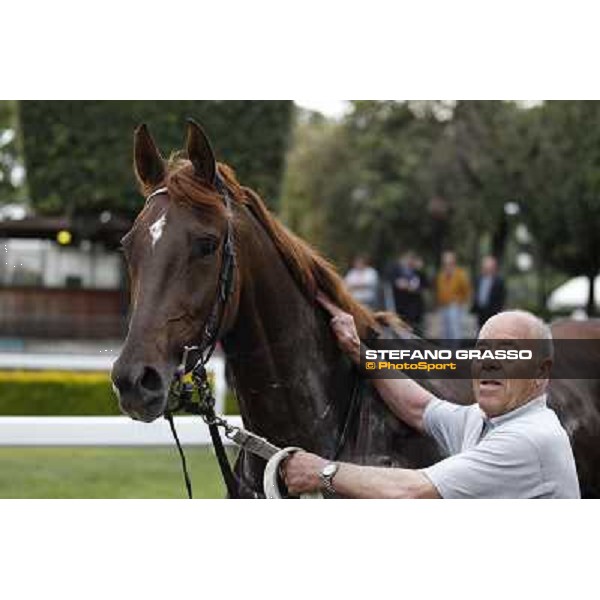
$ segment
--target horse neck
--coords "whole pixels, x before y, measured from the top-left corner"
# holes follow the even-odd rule
[[[332,455],[345,414],[352,383],[350,362],[337,348],[324,311],[309,301],[292,275],[266,232],[259,223],[250,218],[237,234],[238,244],[239,303],[236,318],[223,342],[245,426],[280,446],[296,445],[324,455]]]

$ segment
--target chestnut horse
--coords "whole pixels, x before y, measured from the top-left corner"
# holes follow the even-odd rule
[[[218,333],[227,359],[245,427],[281,447],[298,446],[321,455],[364,464],[413,468],[428,466],[441,458],[434,442],[400,422],[385,406],[368,382],[358,380],[355,368],[338,347],[329,325],[329,316],[314,299],[319,289],[354,317],[362,339],[380,333],[392,323],[382,315],[375,315],[351,298],[334,268],[324,258],[275,219],[255,192],[239,184],[231,168],[216,161],[208,139],[196,123],[187,124],[187,159],[175,158],[165,162],[144,124],[136,130],[134,138],[134,166],[144,196],[151,196],[122,242],[130,273],[132,310],[128,335],[120,355],[113,368],[112,377],[122,410],[133,418],[148,422],[164,415],[169,389],[184,346],[200,341],[217,294],[227,232],[233,232],[235,255],[233,290],[224,308]],[[552,403],[572,436],[584,494],[600,497],[600,459],[597,442],[600,426],[598,398],[580,386],[581,396],[571,405],[572,386],[553,387]],[[242,497],[262,496],[262,476],[265,464],[261,459],[241,453],[235,465]],[[473,401],[470,381],[432,380],[427,384],[437,395],[464,405]],[[219,185],[224,185],[231,202],[224,203]],[[579,446],[578,437],[582,428],[587,431]]]

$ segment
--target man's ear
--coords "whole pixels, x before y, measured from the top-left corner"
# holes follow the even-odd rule
[[[192,119],[188,119],[186,147],[189,160],[192,162],[196,176],[204,182],[209,184],[213,184],[216,174],[216,160],[210,143],[208,138],[199,124]]]
[[[550,379],[553,360],[549,358],[545,358],[540,364],[538,374],[538,379]]]
[[[145,124],[141,124],[135,131],[134,136],[134,168],[136,176],[142,187],[146,190],[155,187],[163,181],[165,177],[165,166],[164,161],[160,153]]]

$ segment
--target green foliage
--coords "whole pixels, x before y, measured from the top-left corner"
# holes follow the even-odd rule
[[[381,266],[401,251],[412,247],[424,254],[430,264],[436,261],[443,246],[457,248],[464,258],[471,257],[485,233],[498,238],[498,246],[504,245],[504,204],[515,195],[519,134],[515,126],[519,106],[508,102],[392,102],[361,101],[353,103],[353,110],[339,123],[310,118],[300,122],[295,132],[296,142],[290,154],[284,188],[284,215],[290,224],[345,264],[356,252],[367,252]],[[434,211],[441,205],[442,214]]]
[[[562,268],[574,275],[596,273],[600,270],[600,239],[598,235],[600,224],[600,103],[580,101],[558,101],[546,103],[530,112],[529,119],[529,153],[526,171],[523,178],[524,204],[528,221],[549,262]]]
[[[463,259],[471,258],[472,267],[477,268],[481,242],[486,233],[489,241],[486,250],[502,258],[506,245],[508,230],[504,208],[506,203],[518,196],[518,175],[523,166],[519,150],[521,138],[518,129],[519,117],[522,111],[515,103],[500,101],[458,101],[452,113],[435,145],[429,176],[434,179],[437,193],[446,199],[449,205],[449,244],[462,250]]]
[[[109,375],[105,373],[97,373],[53,371],[0,371],[0,415],[23,416],[109,416],[121,414],[112,387]],[[225,414],[239,414],[239,407],[234,393],[229,389],[225,398]],[[213,375],[209,372],[209,380],[212,386]]]
[[[534,238],[529,250],[534,252],[542,291],[537,302],[543,305],[549,271],[591,276],[600,270],[600,120],[600,102],[548,102],[535,106],[506,101],[414,102],[353,102],[353,110],[338,123],[308,116],[298,122],[284,185],[283,213],[287,223],[345,265],[358,252],[369,254],[380,268],[400,250],[412,247],[421,252],[429,265],[435,265],[442,247],[452,247],[475,271],[482,251],[508,258],[512,229],[517,222],[526,222]],[[508,202],[517,202],[521,209],[519,217],[509,217],[504,210]]]
[[[319,118],[315,118],[309,122],[300,122],[295,131],[295,138],[288,160],[282,199],[282,218],[295,231],[318,246],[329,255],[341,258],[347,254],[347,244],[338,236],[341,229],[332,218],[334,204],[349,197],[354,183],[349,162],[353,157],[352,149],[345,139],[345,133],[338,125]]]
[[[218,159],[233,167],[243,183],[254,188],[266,199],[275,202],[278,196],[293,107],[290,101],[21,101],[20,109],[28,182],[33,204],[38,211],[49,214],[68,213],[93,213],[104,209],[121,210],[133,215],[139,210],[140,200],[132,170],[132,136],[134,128],[142,122],[147,123],[165,157],[183,146],[186,117],[193,117],[202,124],[212,141]]]
[[[121,414],[111,386],[108,374],[86,373],[38,372],[0,372],[0,415],[11,416],[106,416]]]
[[[419,114],[406,103],[363,101],[354,103],[352,112],[339,124],[310,118],[300,122],[296,131],[296,142],[288,159],[288,170],[284,186],[283,216],[289,224],[342,263],[347,263],[354,254],[365,251],[380,263],[404,248],[413,247],[425,250],[431,235],[431,222],[427,210],[432,187],[425,174],[436,133],[442,125],[430,107],[420,106]]]

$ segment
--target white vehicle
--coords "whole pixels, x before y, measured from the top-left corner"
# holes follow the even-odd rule
[[[571,279],[555,289],[548,297],[547,308],[552,311],[558,311],[571,310],[577,313],[586,308],[589,292],[589,282],[587,277],[583,276],[579,276]],[[597,276],[594,282],[596,307],[600,309],[600,276]]]

